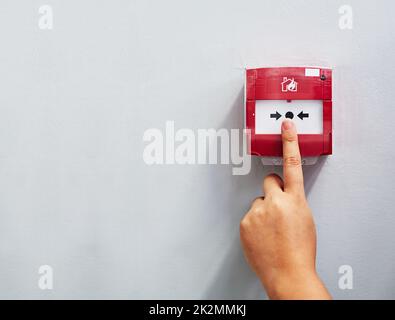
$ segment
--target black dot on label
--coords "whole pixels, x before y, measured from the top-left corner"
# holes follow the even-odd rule
[[[285,117],[289,119],[293,119],[294,118],[294,114],[291,112],[287,112],[285,115]]]

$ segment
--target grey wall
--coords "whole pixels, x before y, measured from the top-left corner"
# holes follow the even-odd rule
[[[395,298],[394,183],[394,67],[394,1],[388,1],[229,1],[140,0],[136,1],[60,0],[32,1],[0,0],[0,298],[262,298],[266,295],[244,261],[238,239],[238,225],[251,200],[259,195],[261,179],[273,168],[263,168],[259,160],[254,158],[251,174],[244,176],[232,176],[232,165],[177,165],[147,166],[143,160],[143,132],[150,128],[164,129],[166,120],[174,120],[177,128],[241,128],[243,113],[243,67],[248,66],[305,65],[328,65],[334,67],[334,155],[305,170],[306,187],[318,230],[318,264],[320,273],[335,298]],[[50,264],[54,271],[54,290],[41,291],[37,285],[39,265]],[[345,263],[354,269],[354,290],[343,291],[338,288],[338,267]],[[37,9],[44,4],[50,4],[54,11],[54,30],[39,30]],[[342,31],[338,26],[339,6],[350,3],[354,12],[354,29]]]

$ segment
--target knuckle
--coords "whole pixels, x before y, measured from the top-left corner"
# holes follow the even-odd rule
[[[258,197],[254,199],[251,206],[253,208],[261,205],[263,200],[263,197]]]
[[[301,161],[300,157],[296,156],[285,156],[283,162],[284,160],[284,165],[290,167],[294,167],[299,166],[301,165]]]
[[[268,202],[268,213],[276,213],[276,214],[280,213],[285,210],[283,209],[285,208],[287,199],[281,196],[276,196],[278,195],[270,197],[270,198]]]
[[[278,180],[281,178],[276,174],[272,173],[268,175],[264,178],[264,183],[266,180],[266,182],[270,180]]]
[[[247,229],[249,225],[249,221],[248,214],[240,221],[240,232],[242,232]]]
[[[278,209],[282,208],[283,204],[280,198],[278,197],[272,197],[270,203],[272,208],[277,209]]]
[[[251,213],[255,215],[260,215],[264,213],[264,209],[263,206],[257,206],[251,209]]]
[[[297,140],[297,135],[288,133],[285,133],[283,136],[283,140],[286,142],[290,142],[290,143],[298,141]]]
[[[278,174],[274,174],[274,173],[270,175],[271,179],[273,179],[278,185],[283,186],[283,180]]]

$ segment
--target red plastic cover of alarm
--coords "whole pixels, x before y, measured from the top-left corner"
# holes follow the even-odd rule
[[[247,69],[246,74],[245,121],[246,129],[249,129],[248,137],[250,141],[249,150],[249,154],[260,156],[271,156],[282,157],[282,148],[281,135],[277,134],[255,134],[255,106],[257,100],[321,100],[323,103],[323,127],[322,134],[298,134],[301,157],[312,157],[332,154],[332,69],[313,67],[280,67],[278,68],[269,68]],[[294,79],[298,85],[297,91],[289,91],[283,92],[281,84],[285,77]],[[306,69],[319,69],[319,74],[312,76],[306,74]]]

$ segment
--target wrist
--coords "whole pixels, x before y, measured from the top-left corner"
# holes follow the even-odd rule
[[[331,297],[315,270],[311,271],[307,271],[290,274],[280,275],[274,280],[269,283],[262,282],[270,299],[279,300],[322,300],[331,299]]]

